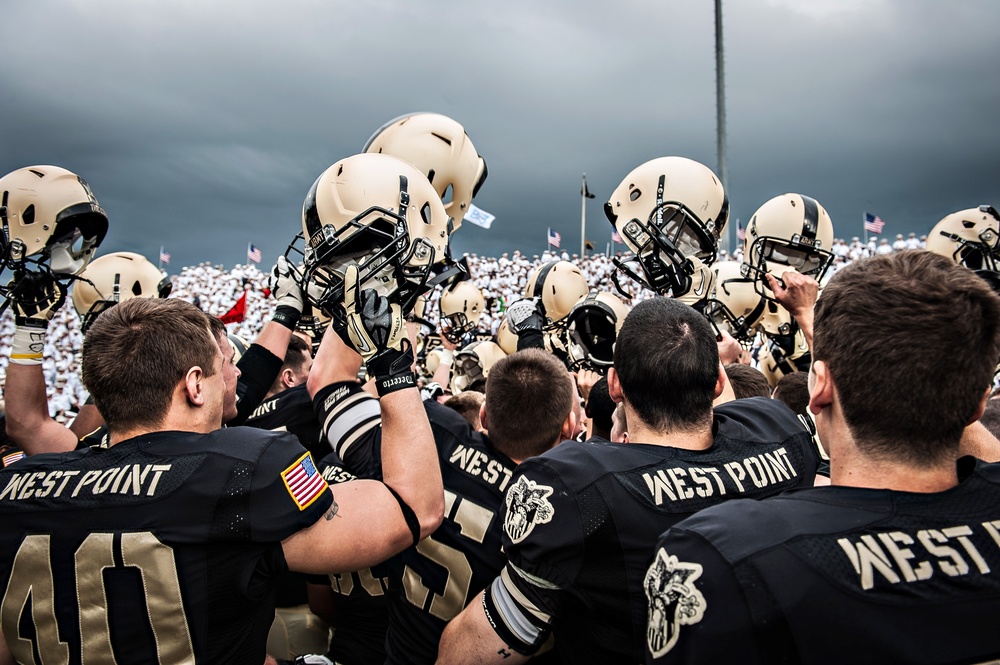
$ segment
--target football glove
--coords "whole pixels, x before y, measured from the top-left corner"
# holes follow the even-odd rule
[[[526,331],[542,331],[545,321],[544,307],[539,298],[528,298],[517,301],[508,308],[506,314],[510,330],[519,336]]]
[[[24,271],[23,274],[17,275],[8,285],[9,296],[14,307],[17,325],[29,325],[33,324],[37,327],[45,327],[66,300],[66,287],[56,279],[52,272]]]
[[[294,331],[304,307],[304,298],[299,284],[300,276],[294,266],[288,262],[284,256],[280,256],[273,267],[265,285],[278,303],[272,320]]]
[[[375,378],[379,396],[398,390],[417,386],[412,368],[414,357],[406,331],[405,318],[399,305],[378,294],[374,289],[358,289],[358,267],[350,265],[345,275],[345,303],[344,316],[347,340],[363,358],[369,373]]]

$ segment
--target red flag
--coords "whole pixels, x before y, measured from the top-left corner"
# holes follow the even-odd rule
[[[230,310],[219,318],[225,324],[243,322],[246,312],[246,292],[245,290],[241,296]]]

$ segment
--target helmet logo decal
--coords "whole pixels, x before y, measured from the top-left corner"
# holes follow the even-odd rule
[[[505,499],[507,509],[504,520],[504,530],[513,543],[518,543],[528,536],[536,525],[550,522],[554,514],[554,509],[548,499],[553,493],[553,487],[538,484],[522,476],[509,489]]]
[[[647,647],[654,657],[661,657],[672,649],[677,643],[681,626],[696,624],[702,620],[706,607],[706,602],[702,592],[693,584],[702,576],[703,569],[700,564],[679,561],[676,556],[667,554],[661,547],[646,575],[643,584],[648,601],[647,630]]]
[[[804,205],[803,216],[802,236],[811,241],[815,241],[818,230],[818,204],[816,200],[806,196],[801,196]]]

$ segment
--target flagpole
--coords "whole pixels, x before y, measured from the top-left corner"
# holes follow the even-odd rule
[[[581,260],[586,257],[585,250],[585,222],[586,200],[586,183],[585,172],[582,177],[581,198],[581,247],[580,256]]]
[[[161,245],[159,255],[158,264],[158,268],[162,273],[162,265],[163,247],[165,247]]]
[[[863,213],[863,222],[864,242],[867,249],[868,242],[868,231],[866,222],[867,220],[867,213],[865,210]]]

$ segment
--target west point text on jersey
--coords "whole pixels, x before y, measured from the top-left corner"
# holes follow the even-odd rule
[[[34,498],[53,498],[76,497],[83,491],[94,495],[108,493],[153,496],[162,475],[171,470],[172,464],[127,464],[104,469],[88,471],[84,473],[79,470],[57,470],[14,473],[0,494],[0,501],[5,500],[19,501]]]

